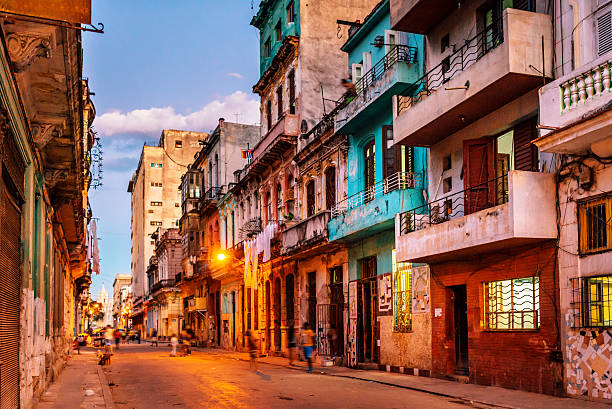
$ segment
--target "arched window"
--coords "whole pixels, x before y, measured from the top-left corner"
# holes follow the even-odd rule
[[[326,209],[329,210],[335,205],[336,201],[336,170],[333,166],[327,168],[325,172],[325,184],[326,188],[325,192],[326,196]]]
[[[272,219],[272,213],[271,194],[269,191],[265,193],[264,200],[266,223],[270,222]]]

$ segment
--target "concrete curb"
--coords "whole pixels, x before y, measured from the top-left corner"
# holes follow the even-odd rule
[[[97,365],[97,370],[102,390],[106,408],[109,409],[115,409],[114,402],[113,404],[112,394],[108,384],[108,381],[101,367],[102,366]]]

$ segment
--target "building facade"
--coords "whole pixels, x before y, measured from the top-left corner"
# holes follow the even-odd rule
[[[554,154],[557,231],[559,249],[555,261],[558,269],[559,315],[562,349],[564,356],[564,389],[567,395],[610,402],[612,398],[612,385],[609,380],[610,366],[612,301],[610,295],[611,265],[610,216],[612,212],[612,110],[612,50],[610,29],[612,20],[612,4],[608,2],[587,1],[581,2],[563,1],[554,27],[557,34],[566,33],[556,44],[557,55],[563,55],[556,64],[557,79],[542,88],[540,94],[540,111],[541,137],[534,142],[540,150]]]
[[[48,20],[1,17],[0,22],[0,162],[0,286],[0,379],[0,406],[30,408],[59,374],[71,350],[72,341],[79,328],[81,296],[87,297],[92,271],[87,255],[87,231],[90,218],[87,195],[90,181],[88,170],[91,162],[90,152],[96,137],[90,130],[95,114],[87,80],[83,79],[83,55],[80,30],[48,24]]]
[[[454,377],[472,382],[551,394],[562,393],[561,343],[556,314],[556,228],[554,190],[554,177],[550,172],[550,156],[539,152],[530,142],[537,137],[538,89],[546,79],[552,78],[552,25],[546,2],[490,2],[474,1],[462,2],[459,9],[455,3],[445,2],[439,13],[429,14],[424,2],[391,1],[392,27],[425,34],[426,54],[425,75],[413,84],[413,95],[399,96],[395,108],[393,129],[394,143],[429,147],[428,189],[425,204],[397,214],[395,231],[398,262],[427,263],[430,271],[431,340],[432,375]]]
[[[181,215],[179,186],[181,177],[209,134],[189,131],[163,130],[157,146],[143,146],[138,166],[128,185],[128,191],[131,195],[131,268],[133,297],[132,316],[133,324],[136,329],[143,330],[147,328],[147,313],[142,307],[148,292],[149,284],[146,274],[146,269],[155,249],[155,240],[151,236],[159,227],[166,228],[176,227]]]
[[[129,314],[128,312],[131,308],[130,300],[131,294],[131,274],[117,274],[113,282],[113,308],[112,312],[113,320],[113,326],[116,328],[128,329],[128,324]]]

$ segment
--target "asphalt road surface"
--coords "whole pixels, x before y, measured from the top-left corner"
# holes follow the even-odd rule
[[[199,408],[427,408],[468,408],[465,403],[447,398],[367,381],[339,377],[316,373],[308,374],[304,370],[260,363],[256,371],[250,369],[249,363],[213,350],[197,351],[186,357],[169,357],[170,349],[163,343],[157,348],[142,344],[122,345],[113,357],[111,365],[105,368],[116,409]]]

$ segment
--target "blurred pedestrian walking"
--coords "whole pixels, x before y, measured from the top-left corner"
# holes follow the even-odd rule
[[[302,343],[304,355],[307,360],[308,364],[308,373],[312,373],[312,364],[313,342],[314,334],[310,327],[308,322],[305,322],[303,326],[302,337]]]
[[[170,355],[171,356],[176,358],[177,348],[179,344],[177,336],[174,334],[172,334],[171,339],[171,345],[172,349]]]
[[[154,328],[152,331],[151,347],[154,343],[157,348],[158,344],[158,339],[157,330]]]
[[[257,347],[255,339],[252,331],[251,330],[247,330],[246,334],[247,338],[247,344],[249,352],[250,358],[250,368],[255,371],[257,371],[257,364],[256,360],[257,354]]]
[[[295,364],[293,363],[296,358],[296,347],[297,345],[295,333],[295,329],[292,323],[289,325],[288,332],[288,336],[289,358],[289,365],[292,366]]]
[[[104,334],[105,349],[108,349],[111,355],[113,353],[112,346],[114,335],[112,328],[108,325],[107,324]]]
[[[121,332],[118,330],[120,329],[115,329],[114,332],[114,337],[115,345],[116,349],[119,349],[119,346],[121,338]]]

